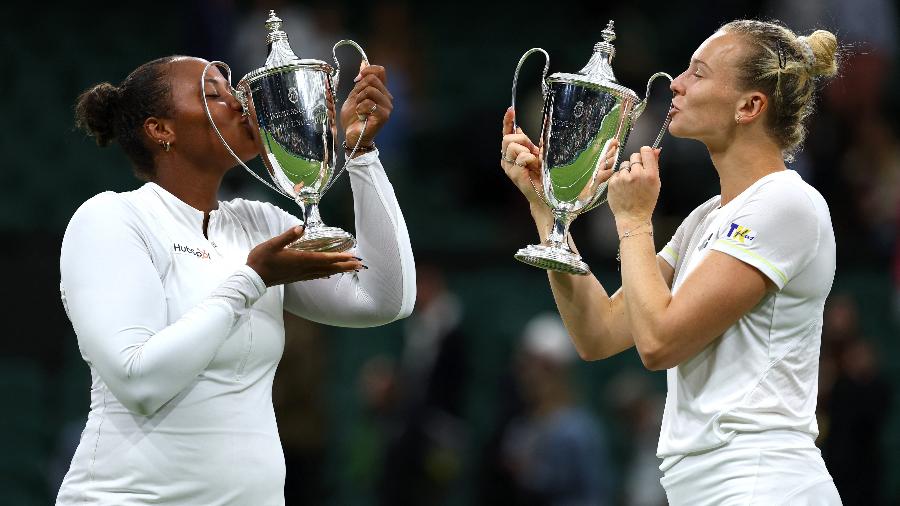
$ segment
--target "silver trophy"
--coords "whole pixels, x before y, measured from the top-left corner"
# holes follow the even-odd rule
[[[271,10],[265,24],[268,55],[264,66],[250,72],[241,79],[233,92],[258,132],[258,139],[262,145],[262,159],[274,185],[264,180],[242,162],[229,147],[213,121],[204,94],[203,99],[208,119],[226,148],[249,173],[277,192],[295,201],[303,209],[304,235],[288,247],[300,250],[340,252],[351,248],[357,243],[353,235],[339,228],[323,225],[318,208],[320,199],[342,173],[347,164],[335,175],[335,145],[336,129],[334,97],[340,76],[340,64],[334,51],[340,46],[350,45],[358,50],[364,62],[368,64],[367,56],[358,44],[350,40],[339,41],[333,48],[335,68],[320,60],[298,58],[290,46],[287,34],[281,30],[282,20]],[[201,90],[208,71],[212,66],[219,66],[231,81],[230,68],[222,61],[208,63],[201,77]],[[353,157],[368,124],[367,116],[360,136],[347,159]]]
[[[585,67],[576,73],[553,73],[548,79],[549,55],[542,48],[533,48],[522,56],[515,71],[512,87],[512,105],[514,110],[518,75],[524,61],[535,52],[543,53],[546,59],[542,80],[543,114],[540,148],[542,157],[542,192],[532,183],[536,192],[541,195],[552,211],[554,222],[546,242],[539,245],[530,245],[517,251],[515,258],[525,263],[544,269],[585,276],[589,271],[588,265],[568,246],[568,228],[576,216],[606,202],[607,181],[598,181],[598,173],[605,168],[618,169],[621,148],[625,145],[634,123],[646,108],[647,100],[640,100],[635,92],[617,83],[610,64],[615,54],[613,20],[608,25],[602,32],[603,40],[594,46],[594,53]],[[657,77],[673,78],[664,72],[653,74],[648,82],[646,96]],[[669,123],[668,116],[653,145],[657,148]]]

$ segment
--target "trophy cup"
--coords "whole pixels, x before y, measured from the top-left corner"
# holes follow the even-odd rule
[[[261,178],[236,156],[222,136],[211,117],[205,95],[201,92],[208,119],[226,148],[248,172],[278,193],[295,201],[303,209],[304,235],[288,247],[300,250],[340,252],[353,247],[357,242],[351,234],[339,228],[324,225],[320,217],[318,206],[321,198],[346,168],[346,162],[340,172],[335,174],[335,141],[336,133],[334,95],[338,86],[341,67],[335,52],[339,46],[351,45],[358,50],[367,65],[368,59],[362,48],[352,40],[340,40],[333,48],[334,67],[320,60],[298,58],[290,47],[287,35],[281,28],[282,20],[271,10],[265,24],[268,55],[264,66],[250,72],[241,79],[233,92],[258,134],[258,140],[262,145],[262,159],[274,185]],[[214,61],[206,65],[201,78],[201,90],[208,70],[213,66],[221,67],[231,83],[231,70],[224,62]],[[355,154],[368,123],[367,115],[361,133],[347,160]]]
[[[624,146],[636,120],[646,108],[647,99],[640,100],[635,92],[617,83],[610,64],[615,54],[613,20],[602,32],[603,41],[596,44],[591,58],[585,67],[576,73],[553,73],[548,79],[549,55],[542,48],[533,48],[522,56],[515,71],[512,88],[512,106],[514,110],[518,75],[525,60],[536,51],[544,54],[546,61],[542,76],[543,116],[540,140],[541,159],[542,194],[532,180],[532,185],[552,211],[554,222],[546,242],[539,245],[530,245],[517,251],[516,259],[539,268],[573,274],[586,275],[590,271],[587,265],[568,245],[568,228],[575,217],[605,202],[608,182],[598,182],[598,172],[606,167],[618,170],[620,150]],[[660,71],[649,78],[645,98],[649,95],[651,85],[659,77],[673,78]],[[653,145],[657,148],[669,123],[668,116]]]

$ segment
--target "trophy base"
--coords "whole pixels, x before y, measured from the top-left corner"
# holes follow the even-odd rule
[[[582,275],[587,275],[590,271],[588,265],[581,260],[580,256],[564,249],[551,247],[543,245],[530,245],[521,249],[516,253],[515,258],[520,261],[538,268],[571,274]]]
[[[289,248],[302,251],[329,252],[342,252],[350,249],[356,245],[356,241],[353,235],[337,227],[322,226],[305,231],[302,237],[288,246]]]

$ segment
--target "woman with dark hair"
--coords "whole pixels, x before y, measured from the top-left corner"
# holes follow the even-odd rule
[[[558,308],[581,356],[588,360],[605,358],[635,346],[647,369],[668,371],[668,392],[658,449],[667,497],[673,505],[772,504],[840,504],[840,499],[814,441],[818,432],[815,415],[822,312],[835,272],[835,240],[828,207],[821,195],[784,164],[801,146],[819,78],[835,75],[837,42],[831,33],[820,30],[800,38],[780,24],[743,20],[726,24],[697,48],[687,69],[672,82],[671,134],[700,141],[706,145],[720,179],[721,193],[692,211],[660,253],[654,252],[652,216],[660,190],[658,152],[644,146],[615,172],[608,166],[602,176],[609,179],[609,200],[620,238],[622,288],[610,297],[596,278],[550,272],[549,279]],[[531,189],[529,177],[540,178],[540,150],[521,132],[512,132],[512,110],[504,117],[503,169],[527,197],[540,234],[550,229],[551,215]]]
[[[82,354],[92,373],[91,407],[84,433],[56,501],[60,505],[111,504],[282,505],[285,468],[271,397],[272,379],[284,345],[283,309],[313,321],[351,327],[377,326],[410,315],[415,297],[414,262],[403,216],[374,146],[373,138],[390,116],[392,101],[383,67],[369,66],[361,70],[340,114],[349,146],[357,143],[364,117],[369,116],[361,151],[348,165],[354,196],[358,249],[342,253],[302,252],[285,247],[303,234],[300,220],[270,204],[239,199],[220,203],[216,197],[223,175],[236,164],[207,121],[203,105],[203,94],[225,140],[244,161],[259,154],[251,127],[225,78],[217,70],[201,85],[200,78],[207,61],[179,56],[154,60],[137,68],[118,87],[104,82],[82,93],[76,105],[76,122],[103,146],[117,140],[132,162],[137,175],[148,182],[134,192],[103,192],[84,203],[73,216],[63,240],[61,256],[61,293]]]

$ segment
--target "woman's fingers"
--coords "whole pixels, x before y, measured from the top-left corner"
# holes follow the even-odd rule
[[[264,247],[269,250],[276,250],[284,248],[298,239],[303,235],[305,229],[301,226],[295,226],[287,230],[281,234],[263,243]]]
[[[513,126],[514,122],[515,114],[513,107],[509,107],[506,111],[503,118],[502,125],[502,132],[504,136],[506,135],[513,134]]]
[[[639,154],[642,166],[647,171],[649,175],[654,176],[658,174],[658,160],[659,150],[651,148],[648,146],[643,146],[641,149]]]
[[[501,149],[502,153],[506,153],[510,144],[514,143],[518,145],[523,146],[534,154],[539,156],[539,149],[527,136],[521,133],[514,134],[509,134],[504,136],[501,143]]]
[[[376,117],[390,113],[392,109],[392,103],[380,91],[374,88],[368,88],[365,90],[365,98],[357,102],[355,110],[358,116],[376,115]]]
[[[387,84],[386,70],[383,66],[377,65],[367,65],[362,61],[360,71],[355,81],[360,81],[366,79],[369,75],[377,79],[385,85]]]
[[[535,166],[538,162],[538,158],[529,151],[524,150],[519,152],[515,159],[514,164],[520,167],[528,168],[530,172]]]
[[[383,81],[372,75],[368,75],[356,83],[350,93],[349,98],[354,99],[366,90],[370,88],[373,88],[379,91],[385,96],[393,99],[392,95],[387,88]]]

